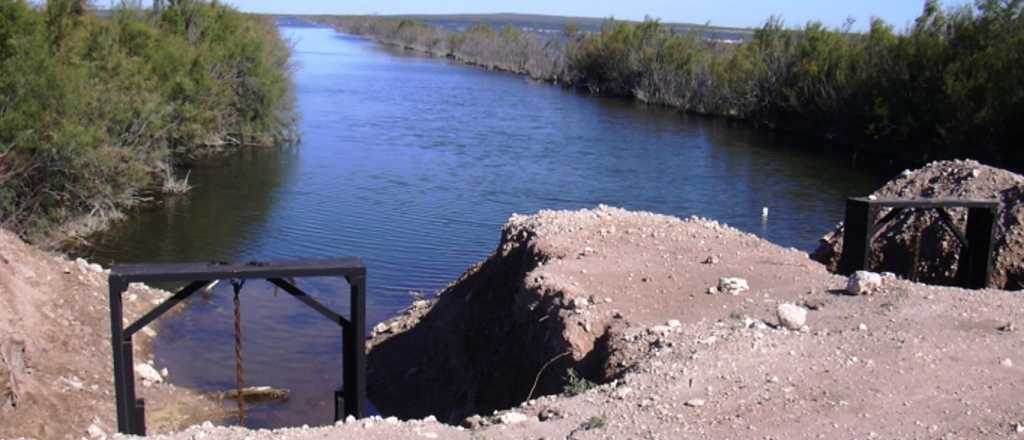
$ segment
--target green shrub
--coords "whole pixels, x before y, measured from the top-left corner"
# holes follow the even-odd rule
[[[91,15],[81,0],[51,0],[38,8],[23,0],[0,0],[0,224],[28,238],[41,238],[60,226],[89,215],[108,216],[134,204],[146,190],[157,186],[175,156],[200,155],[228,146],[277,143],[288,139],[293,123],[290,113],[288,66],[289,52],[271,21],[243,14],[214,2],[179,0],[157,13],[123,4],[108,19]]]

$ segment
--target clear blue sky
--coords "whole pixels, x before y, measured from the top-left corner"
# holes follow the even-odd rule
[[[462,0],[347,0],[343,1],[321,0],[224,0],[243,10],[254,12],[312,14],[431,14],[511,12],[522,13],[595,17],[609,17],[638,20],[648,15],[670,22],[710,23],[725,26],[756,26],[772,15],[782,16],[788,25],[801,25],[810,20],[819,20],[830,26],[840,26],[849,16],[857,20],[857,29],[864,29],[870,17],[881,17],[899,29],[912,22],[923,8],[924,0],[862,0],[844,1],[822,0],[496,0],[488,1]],[[970,0],[945,0],[944,5],[962,4]]]

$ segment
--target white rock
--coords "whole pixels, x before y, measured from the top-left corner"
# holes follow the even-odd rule
[[[677,328],[681,326],[681,322],[678,320],[669,320],[666,325],[671,328]]]
[[[577,297],[572,299],[572,304],[575,309],[582,309],[586,308],[589,304],[589,302],[587,298],[581,297]]]
[[[526,414],[513,411],[509,411],[499,416],[499,420],[501,424],[514,424],[524,422],[530,419]]]
[[[146,363],[137,363],[134,368],[134,370],[141,380],[150,382],[151,383],[163,383],[163,378],[160,373],[152,366]]]
[[[857,271],[854,275],[849,278],[846,290],[849,293],[853,295],[865,295],[874,293],[882,287],[882,278],[879,274],[866,271]]]
[[[673,328],[666,325],[660,325],[649,328],[649,333],[656,335],[666,335],[672,332]]]
[[[790,330],[799,330],[806,324],[807,309],[793,304],[782,304],[777,307],[777,316],[781,325]]]
[[[860,323],[858,326],[858,330],[861,331],[867,331],[868,329],[868,328],[865,323]]]
[[[626,386],[622,386],[617,388],[611,393],[614,398],[622,399],[629,395],[632,391],[632,388]]]
[[[160,370],[160,374],[163,378],[167,378],[169,375],[169,370],[166,368],[164,368]]]
[[[107,437],[106,433],[97,425],[94,423],[90,424],[86,431],[90,438],[101,439],[106,439]]]
[[[391,328],[386,324],[382,322],[374,326],[373,331],[373,332],[378,334],[386,332]]]
[[[750,289],[747,280],[735,277],[724,277],[719,280],[717,290],[720,292],[733,295],[737,295]]]
[[[1002,367],[1003,366],[1008,368],[1013,367],[1013,363],[1011,359],[1007,358],[1001,362]]]
[[[685,402],[685,405],[691,407],[702,407],[706,404],[705,400],[701,399],[698,399],[694,398],[696,399],[691,399]]]

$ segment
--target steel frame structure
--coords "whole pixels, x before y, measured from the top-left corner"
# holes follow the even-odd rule
[[[359,258],[343,258],[334,260],[273,262],[158,264],[114,265],[109,276],[109,292],[112,345],[118,431],[124,434],[145,435],[145,401],[136,398],[134,378],[133,335],[178,304],[215,280],[234,279],[264,279],[285,291],[341,327],[343,336],[343,350],[342,389],[335,391],[335,421],[350,415],[360,418],[366,416],[365,339],[366,268]],[[122,296],[132,282],[152,283],[167,282],[188,283],[185,287],[130,325],[124,328]],[[288,281],[303,277],[344,277],[350,286],[350,315],[348,319],[333,311]]]
[[[875,199],[864,197],[856,197],[847,199],[844,226],[842,253],[839,264],[839,272],[848,275],[856,271],[870,268],[871,241],[881,226],[906,209],[934,209],[938,212],[941,223],[955,235],[961,244],[956,283],[962,287],[976,289],[988,287],[992,263],[992,254],[995,231],[995,220],[1000,203],[995,200],[929,199]],[[968,213],[965,233],[958,230],[946,208],[966,208]],[[878,221],[874,221],[880,210],[885,208],[892,208],[890,212]]]

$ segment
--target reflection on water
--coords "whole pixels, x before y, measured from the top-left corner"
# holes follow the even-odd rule
[[[433,293],[496,248],[500,227],[510,214],[549,208],[584,208],[602,203],[681,216],[698,215],[714,218],[786,246],[808,249],[841,217],[844,196],[868,193],[880,180],[846,168],[842,161],[792,146],[790,140],[715,120],[683,117],[674,112],[621,100],[596,99],[523,79],[393,51],[322,28],[283,28],[296,42],[296,86],[303,143],[295,149],[254,150],[193,168],[192,181],[198,186],[190,197],[145,210],[102,236],[86,254],[103,262],[144,262],[363,257],[368,267],[368,321],[371,325],[411,303],[410,291]],[[339,386],[340,338],[337,327],[265,283],[249,282],[242,296],[247,384],[291,388],[294,397],[287,404],[256,409],[248,423],[256,427],[330,423],[332,390]],[[230,289],[222,286],[209,300],[195,299],[184,314],[166,318],[156,349],[159,362],[168,366],[176,384],[209,389],[231,388],[234,378]],[[347,288],[341,280],[302,280],[298,283],[344,313]],[[770,207],[770,217],[760,217],[764,206]]]

